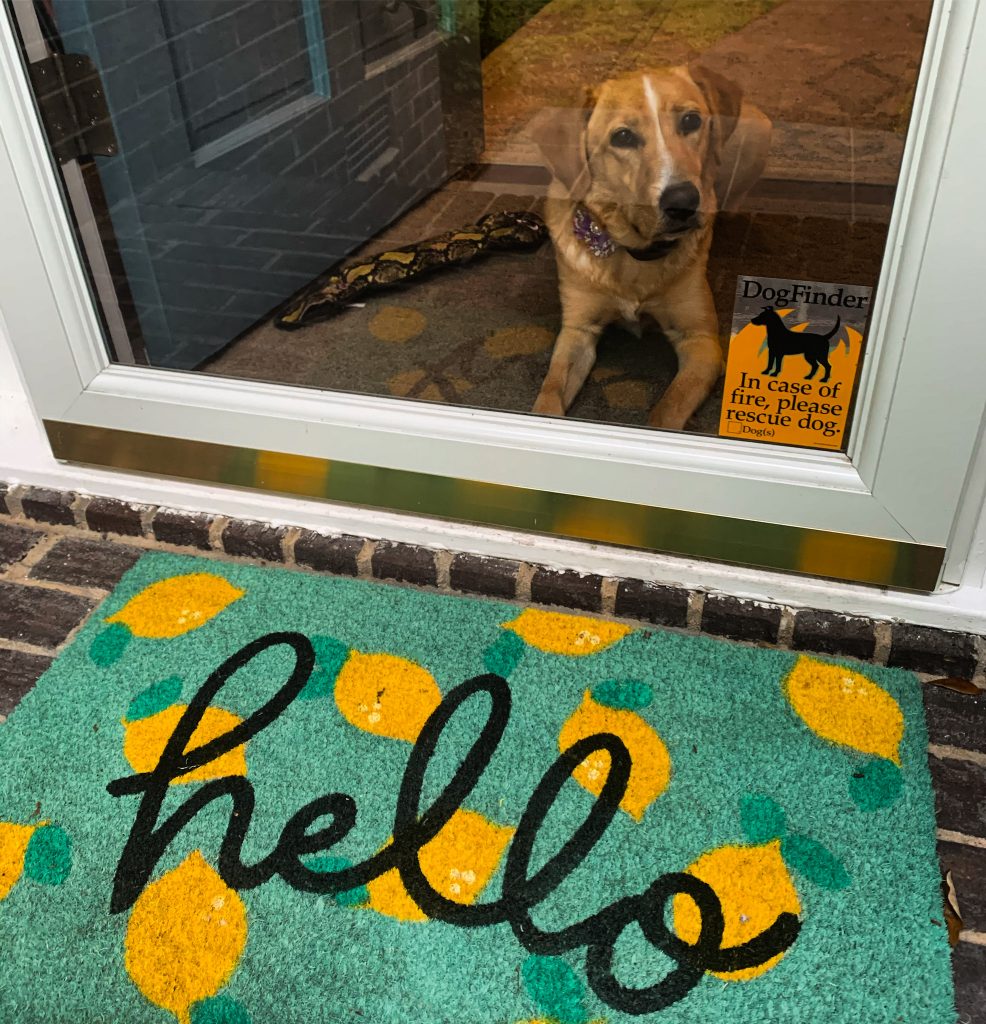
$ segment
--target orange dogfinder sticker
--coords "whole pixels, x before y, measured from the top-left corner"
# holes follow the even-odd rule
[[[859,365],[872,291],[871,287],[755,277],[739,277],[728,354],[719,431],[720,436],[825,449],[841,449]]]

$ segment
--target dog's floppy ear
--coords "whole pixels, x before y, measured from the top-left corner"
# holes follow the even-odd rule
[[[556,179],[564,185],[573,199],[582,200],[588,190],[589,184],[586,131],[588,122],[595,104],[595,96],[589,91],[579,107],[545,108],[530,122],[528,132],[532,140],[538,145],[546,165]]]
[[[712,114],[712,125],[711,152],[715,160],[721,159],[723,147],[735,129],[741,109],[743,96],[741,88],[734,82],[705,66],[697,63],[688,66],[689,75],[702,92],[706,99]]]

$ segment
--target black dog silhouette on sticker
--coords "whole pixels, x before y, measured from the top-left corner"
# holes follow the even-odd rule
[[[812,379],[820,366],[824,366],[825,372],[821,382],[828,382],[831,371],[829,360],[830,342],[841,326],[841,316],[837,317],[836,323],[827,334],[817,334],[793,331],[787,328],[778,313],[770,306],[765,306],[760,314],[751,319],[750,323],[767,327],[768,364],[762,374],[779,376],[785,355],[803,354],[811,368],[805,379]]]

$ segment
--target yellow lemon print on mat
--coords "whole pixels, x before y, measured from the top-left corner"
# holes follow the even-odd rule
[[[432,675],[421,666],[405,658],[385,653],[365,654],[353,651],[343,665],[335,681],[335,700],[340,711],[351,724],[370,733],[414,743],[427,719],[441,702],[441,692]]]
[[[893,804],[903,788],[903,778],[900,768],[900,747],[905,727],[903,712],[895,699],[885,690],[860,672],[801,655],[785,680],[782,688],[792,707],[812,732],[825,740],[869,756],[853,773],[848,785],[851,798],[863,811],[876,811]]]
[[[387,306],[375,315],[369,325],[369,332],[379,340],[392,343],[403,343],[420,334],[427,325],[427,318],[417,310],[407,307]]]
[[[129,722],[125,721],[124,755],[136,773],[147,773],[154,769],[168,740],[186,709],[186,705],[176,704],[148,717]],[[233,775],[246,775],[245,743],[228,751],[207,764],[172,780],[175,784],[201,781]],[[191,750],[229,732],[243,721],[237,715],[220,708],[208,707],[192,735],[186,749]]]
[[[555,340],[555,334],[544,328],[531,325],[519,325],[498,330],[484,340],[484,348],[492,356],[499,359],[523,355],[531,355],[551,348]]]
[[[585,656],[594,654],[606,649],[632,632],[631,627],[603,620],[526,608],[518,617],[504,624],[504,628],[513,632],[532,647],[550,653],[574,656]]]
[[[173,638],[200,627],[244,595],[244,591],[232,585],[224,578],[208,573],[194,573],[162,580],[147,587],[133,598],[119,611],[107,619],[108,623],[120,623],[129,628],[133,635],[146,638]]]
[[[133,636],[154,639],[170,639],[201,627],[245,593],[221,577],[208,573],[194,573],[166,579],[150,585],[126,603],[122,609],[106,619],[108,628],[96,635],[89,649],[90,659],[101,668],[109,667],[121,657]]]
[[[642,410],[648,408],[652,403],[650,386],[646,381],[631,379],[614,382],[604,386],[603,391],[608,405],[613,409],[634,410]]]
[[[442,830],[419,851],[419,859],[423,873],[433,888],[448,900],[464,904],[472,904],[492,877],[514,832],[514,828],[495,824],[476,812],[459,809]],[[382,914],[406,921],[426,922],[427,917],[406,892],[397,870],[393,868],[368,884],[370,908]]]
[[[721,902],[725,925],[722,948],[738,946],[754,938],[769,928],[781,913],[800,914],[801,908],[797,892],[781,854],[781,841],[776,839],[765,844],[753,846],[725,846],[703,854],[685,871],[710,885]],[[701,918],[695,903],[688,896],[678,895],[673,902],[673,926],[680,938],[689,943],[695,943],[699,937]],[[785,954],[781,954],[756,967],[727,973],[709,972],[726,981],[746,981],[761,975],[777,964]]]
[[[801,656],[784,683],[784,691],[793,708],[811,730],[823,739],[900,764],[899,747],[904,731],[904,716],[895,699],[878,685],[860,673],[840,666]]]
[[[632,762],[627,788],[619,806],[639,822],[647,808],[667,787],[671,772],[671,760],[666,746],[652,727],[635,711],[609,707],[599,703],[586,690],[581,704],[562,726],[558,741],[560,750],[565,750],[580,739],[598,733],[612,733],[621,739],[629,752]],[[573,775],[576,781],[595,796],[599,795],[608,776],[610,757],[604,750],[593,753],[577,767]]]
[[[38,826],[34,825],[24,825],[0,821],[0,900],[5,899],[21,876],[24,866],[25,854],[32,835]]]
[[[226,885],[197,849],[177,867],[146,887],[133,906],[125,937],[125,967],[135,985],[150,1002],[174,1014],[180,1024],[189,1024],[191,1005],[212,996],[228,982],[244,950],[248,932],[245,906],[237,893]]]

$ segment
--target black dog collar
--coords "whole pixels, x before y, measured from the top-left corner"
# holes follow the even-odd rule
[[[576,237],[582,241],[593,256],[600,258],[606,258],[612,255],[620,248],[602,226],[597,223],[587,208],[579,204],[575,209],[573,216],[573,231]],[[639,261],[650,261],[662,258],[672,251],[677,244],[677,239],[659,240],[644,248],[634,249],[623,247],[632,258]]]
[[[660,240],[643,249],[634,249],[626,248],[626,252],[634,259],[640,261],[648,261],[660,259],[667,255],[675,248],[678,243],[677,239]]]

